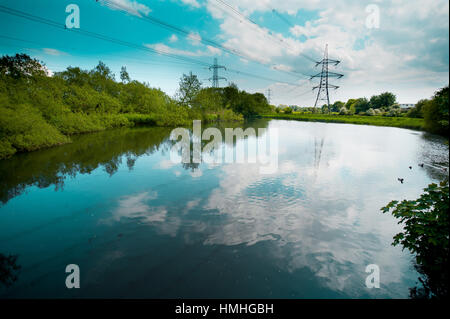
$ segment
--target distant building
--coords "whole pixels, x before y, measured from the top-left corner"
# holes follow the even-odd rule
[[[415,104],[398,104],[400,108],[405,109],[414,108],[415,106]]]

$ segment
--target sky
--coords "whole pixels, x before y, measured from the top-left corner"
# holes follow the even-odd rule
[[[225,69],[219,69],[219,75],[228,79],[220,81],[221,87],[233,82],[241,89],[251,92],[271,93],[271,104],[314,106],[317,91],[312,89],[320,81],[309,77],[321,72],[321,67],[314,62],[322,60],[327,44],[330,59],[340,60],[340,64],[330,67],[330,71],[341,73],[345,77],[329,79],[331,83],[340,87],[336,90],[330,89],[331,102],[375,95],[388,91],[396,94],[398,103],[415,103],[421,99],[431,97],[436,90],[447,85],[449,81],[449,4],[447,0],[373,0],[369,1],[351,0],[168,0],[0,0],[0,55],[25,53],[44,62],[51,72],[63,71],[69,66],[78,66],[84,69],[92,69],[101,60],[111,68],[119,81],[120,67],[126,66],[131,78],[161,89],[171,96],[175,94],[181,76],[190,72],[195,73],[206,87],[211,85],[212,72],[209,68],[215,57]],[[66,7],[72,3],[79,7],[80,29],[64,29],[67,17]],[[8,8],[56,22],[56,26],[5,13]],[[108,37],[108,41],[99,38]]]

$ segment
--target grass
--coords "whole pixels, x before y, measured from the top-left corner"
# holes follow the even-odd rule
[[[261,117],[266,118],[280,119],[304,121],[318,122],[337,123],[357,124],[366,125],[383,126],[405,128],[419,130],[424,130],[424,120],[419,118],[397,117],[373,116],[349,115],[308,114],[296,113],[292,114],[269,114],[261,115]]]

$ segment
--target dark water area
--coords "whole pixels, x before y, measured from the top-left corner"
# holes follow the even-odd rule
[[[426,186],[447,176],[440,168],[448,166],[448,146],[442,138],[415,131],[397,128],[271,120],[248,122],[247,127],[277,129],[279,133],[278,169],[274,174],[263,175],[254,163],[192,164],[175,164],[170,159],[170,128],[143,127],[114,130],[74,137],[72,144],[17,156],[0,162],[0,253],[17,255],[18,279],[9,287],[0,287],[0,298],[92,297],[118,298],[408,298],[409,288],[416,285],[418,275],[414,270],[411,253],[391,245],[392,237],[402,229],[391,215],[381,213],[380,208],[392,200],[417,198]],[[67,289],[65,268],[67,264],[78,264],[81,274],[81,289]],[[370,289],[365,286],[366,267],[374,263],[380,268],[380,289]],[[239,140],[223,147],[236,147],[245,140]],[[397,178],[405,178],[402,185]]]

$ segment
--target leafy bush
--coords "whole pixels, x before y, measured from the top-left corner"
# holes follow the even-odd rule
[[[448,298],[449,272],[449,185],[447,180],[439,184],[431,184],[423,190],[426,191],[416,200],[391,201],[387,206],[382,208],[383,213],[389,212],[393,208],[392,215],[398,219],[404,226],[403,232],[395,235],[393,245],[401,245],[415,255],[416,268],[423,278],[418,278],[423,285],[422,288],[413,288],[410,292],[411,297],[440,298]]]
[[[339,111],[339,115],[347,115],[348,113],[348,111],[346,107],[342,107]]]
[[[69,142],[70,140],[54,127],[46,122],[38,110],[28,105],[20,105],[13,109],[0,107],[0,138],[2,141],[3,147],[10,153],[10,147],[12,147],[17,151],[32,151],[44,147],[48,147]]]
[[[287,107],[283,109],[283,113],[286,114],[292,114],[292,109],[289,107]]]
[[[7,138],[0,140],[0,159],[7,158],[11,156],[16,153],[16,149],[12,146],[10,142],[5,139]]]
[[[425,121],[425,128],[429,131],[433,133],[441,134],[447,136],[449,132],[449,88],[448,86],[436,92],[433,98],[423,106],[423,113]]]

